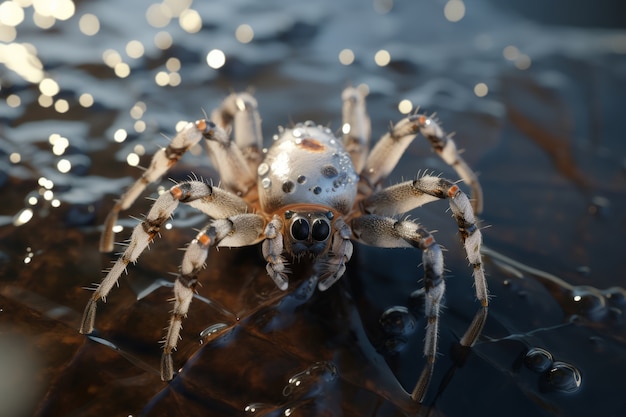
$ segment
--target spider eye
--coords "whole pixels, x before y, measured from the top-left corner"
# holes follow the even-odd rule
[[[324,219],[316,219],[312,225],[312,238],[317,241],[325,241],[329,237],[330,233],[330,225],[328,221]]]
[[[291,234],[294,239],[301,241],[308,239],[309,234],[310,226],[307,220],[303,218],[297,218],[292,222],[291,227]]]

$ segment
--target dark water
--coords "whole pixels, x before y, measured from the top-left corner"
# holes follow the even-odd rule
[[[0,198],[0,416],[206,415],[387,416],[414,414],[436,416],[625,416],[626,400],[619,394],[626,371],[626,260],[622,241],[626,231],[626,146],[623,110],[626,106],[626,35],[609,11],[600,19],[577,3],[556,19],[556,13],[482,1],[467,3],[464,17],[456,24],[444,19],[444,2],[375,1],[317,2],[197,2],[190,6],[202,20],[202,29],[193,34],[194,12],[182,12],[187,31],[175,19],[158,29],[145,18],[150,2],[76,2],[73,16],[44,30],[33,23],[33,7],[28,7],[14,39],[4,24],[0,54]],[[233,89],[252,88],[260,104],[266,139],[278,126],[309,118],[339,129],[343,86],[368,84],[368,105],[375,138],[384,133],[390,121],[402,118],[397,105],[403,98],[427,112],[436,112],[478,173],[484,189],[484,255],[492,301],[485,331],[472,351],[462,351],[457,343],[477,309],[470,274],[445,204],[434,204],[410,215],[437,232],[435,237],[447,248],[448,290],[441,328],[440,356],[424,406],[417,410],[406,398],[424,364],[421,356],[424,322],[418,295],[420,253],[408,250],[386,250],[357,246],[345,278],[327,293],[308,292],[306,264],[296,265],[291,293],[280,293],[268,279],[258,247],[212,252],[174,360],[183,370],[170,385],[159,381],[160,339],[169,314],[171,272],[176,271],[183,248],[203,219],[188,209],[176,214],[170,230],[146,252],[98,311],[96,334],[88,338],[76,332],[90,286],[114,257],[97,252],[100,227],[114,200],[140,171],[126,162],[128,154],[137,154],[143,167],[180,120],[199,119]],[[390,178],[391,184],[430,170],[454,179],[454,174],[418,138]],[[187,155],[168,176],[182,180],[192,172],[208,178],[214,174],[204,155]],[[143,199],[120,218],[122,240],[151,203]],[[99,31],[91,37],[81,32],[79,21],[87,12],[99,18]],[[225,65],[217,70],[207,66],[206,55],[215,48],[225,52]],[[255,31],[251,43],[237,41],[234,31],[244,23]],[[338,59],[341,50],[350,49],[356,58],[347,66]],[[386,66],[377,65],[374,56],[381,49],[392,57]],[[133,39],[143,44],[143,53],[125,50]],[[117,52],[123,65],[115,69],[109,49]],[[159,32],[170,33],[172,46],[164,47]],[[489,89],[483,98],[473,92],[481,82]],[[59,89],[40,83],[41,77],[55,80]],[[0,20],[6,23],[15,17],[4,8]],[[114,140],[119,129],[128,133],[122,143]],[[162,78],[175,85],[158,86]]]

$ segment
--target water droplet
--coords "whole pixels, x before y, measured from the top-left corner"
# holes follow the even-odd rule
[[[544,372],[553,365],[554,360],[552,354],[548,351],[541,348],[536,347],[528,350],[526,354],[524,359],[524,363],[526,367],[535,372]]]
[[[261,182],[262,187],[265,189],[271,187],[272,183],[270,179],[268,178],[264,178]]]
[[[573,393],[579,389],[582,381],[581,373],[576,367],[568,363],[562,362],[554,362],[552,367],[543,373],[540,385],[541,389],[545,391],[554,391],[568,393]]]
[[[215,323],[200,332],[200,336],[203,340],[212,338],[219,334],[223,330],[229,327],[228,326],[228,325],[224,323]]]
[[[410,313],[406,307],[402,306],[394,306],[383,312],[379,320],[379,322],[384,332],[389,335],[402,336],[407,336],[413,333],[416,329],[416,318]]]
[[[313,193],[317,195],[321,193],[322,191],[321,187],[317,186],[315,187],[314,187],[312,191],[313,191]]]
[[[606,300],[600,291],[592,287],[584,286],[577,286],[572,289],[571,295],[571,299],[573,302],[573,313],[593,321],[601,320],[606,317],[608,312]]]
[[[299,129],[293,129],[292,134],[295,138],[300,138],[302,135],[302,131]]]
[[[300,175],[299,177],[298,175],[297,182],[300,184],[304,184],[306,181],[306,176],[302,175]]]
[[[269,404],[259,403],[251,403],[253,404],[249,404],[244,408],[244,412],[248,414],[251,414],[266,415],[266,413],[275,409],[276,409],[276,407]]]
[[[267,174],[269,171],[269,165],[266,163],[261,163],[258,167],[257,172],[259,176],[263,176]]]
[[[285,397],[296,396],[300,397],[302,394],[310,395],[312,390],[318,391],[324,385],[333,381],[337,378],[338,372],[334,363],[327,361],[316,362],[305,370],[294,375],[289,379],[288,383],[283,389],[283,394]]]

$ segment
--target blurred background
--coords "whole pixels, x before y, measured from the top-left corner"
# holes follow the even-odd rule
[[[399,415],[620,416],[626,414],[626,400],[612,394],[626,372],[625,280],[626,266],[623,241],[626,230],[626,124],[626,12],[618,1],[474,1],[347,0],[343,1],[140,1],[4,0],[0,7],[0,416],[193,415],[392,416]],[[440,357],[424,406],[416,410],[406,399],[422,368],[423,321],[419,291],[420,253],[408,250],[385,250],[358,246],[345,278],[328,293],[300,295],[306,289],[307,265],[295,265],[294,292],[279,294],[268,281],[258,248],[213,251],[174,360],[183,370],[169,386],[159,380],[159,341],[169,313],[170,286],[184,247],[205,220],[192,210],[180,209],[162,236],[120,282],[98,314],[96,334],[89,338],[77,333],[87,290],[116,256],[97,252],[97,243],[107,209],[149,162],[151,155],[186,122],[205,117],[230,91],[249,90],[258,98],[266,144],[281,125],[310,119],[340,131],[342,89],[349,85],[366,87],[374,141],[384,133],[390,124],[417,110],[437,116],[479,176],[486,200],[481,219],[492,304],[485,332],[471,353],[459,351],[456,344],[476,311],[471,275],[445,202],[430,205],[409,214],[430,229],[445,247],[449,291],[442,319]],[[390,185],[428,171],[455,179],[454,171],[437,158],[423,138],[415,139],[389,180]],[[192,174],[219,181],[200,146],[146,193],[147,198]],[[123,242],[151,202],[143,198],[119,218],[118,239]]]

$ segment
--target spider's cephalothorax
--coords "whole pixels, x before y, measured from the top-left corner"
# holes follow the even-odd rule
[[[461,340],[462,345],[471,346],[477,339],[486,319],[488,295],[480,254],[481,236],[474,213],[481,211],[482,199],[481,190],[475,175],[459,155],[453,140],[446,136],[436,121],[427,115],[415,114],[400,120],[370,149],[369,145],[370,123],[365,107],[364,93],[351,87],[343,91],[343,138],[336,137],[330,129],[308,122],[280,129],[269,149],[264,152],[256,100],[248,93],[233,93],[211,114],[211,120],[200,120],[189,124],[175,136],[169,145],[155,154],[149,167],[115,205],[106,220],[101,241],[101,251],[111,251],[113,247],[113,229],[120,211],[128,208],[149,184],[157,180],[174,165],[189,148],[204,139],[213,163],[220,174],[221,186],[217,187],[195,180],[179,183],[158,197],[143,222],[135,228],[125,251],[103,279],[86,306],[81,327],[81,333],[93,332],[97,301],[105,298],[129,263],[134,262],[153,239],[180,203],[188,204],[206,214],[210,220],[186,249],[174,287],[174,308],[165,339],[161,370],[163,380],[173,379],[174,371],[171,353],[176,348],[183,318],[187,314],[197,282],[197,275],[205,263],[210,246],[240,247],[261,243],[268,274],[280,289],[288,288],[287,254],[291,260],[307,255],[314,259],[319,289],[325,291],[341,277],[352,254],[352,240],[379,247],[414,247],[422,250],[423,278],[427,323],[424,352],[428,362],[410,395],[416,401],[422,400],[431,377],[436,356],[439,310],[445,287],[442,251],[426,228],[410,220],[397,221],[395,216],[438,199],[447,199],[458,226],[468,259],[473,267],[476,295],[482,306]],[[393,169],[407,147],[418,133],[425,136],[436,151],[472,189],[473,201],[453,182],[439,177],[426,175],[385,188],[381,184]],[[225,133],[234,130],[232,139]]]

